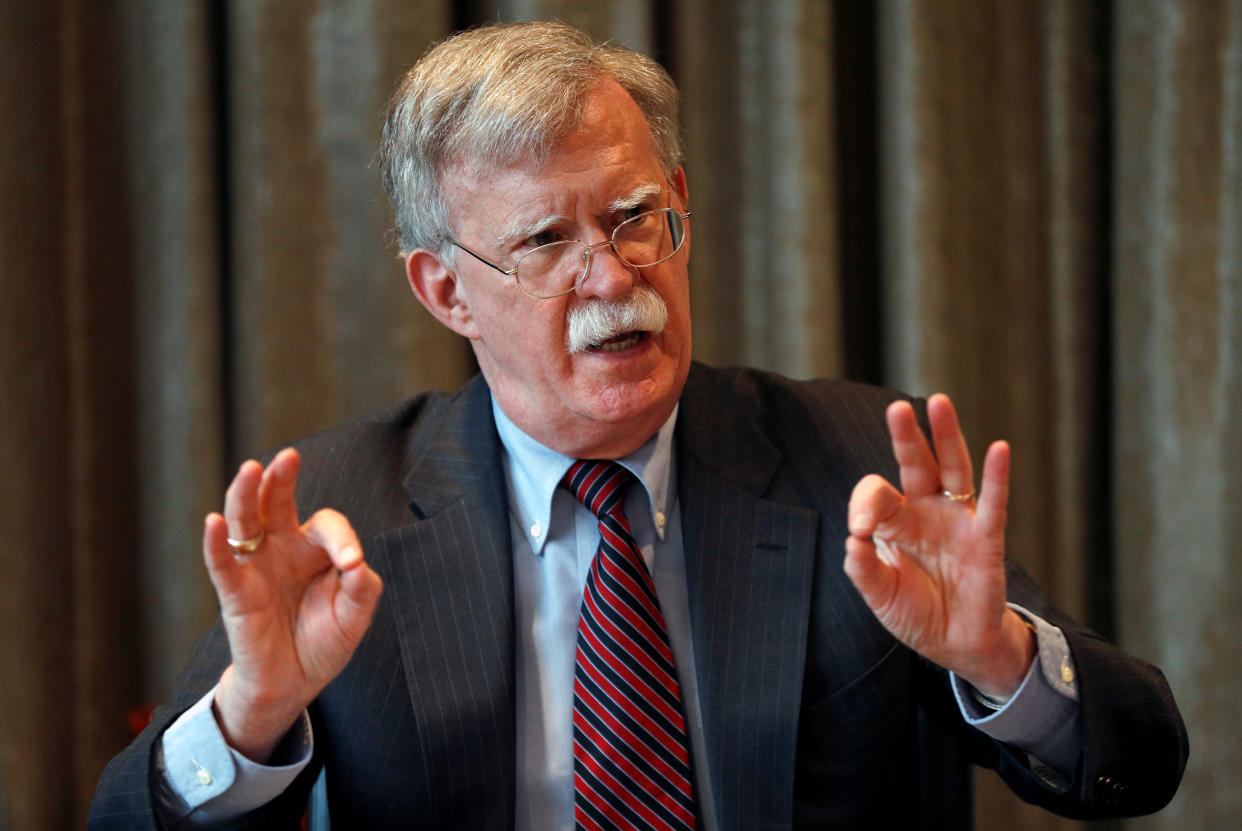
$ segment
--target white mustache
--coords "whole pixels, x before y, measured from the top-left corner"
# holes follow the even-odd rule
[[[659,295],[648,286],[640,285],[635,287],[629,296],[620,301],[596,299],[570,310],[568,316],[568,336],[567,351],[571,354],[578,353],[623,333],[632,331],[661,332],[667,322],[668,316],[667,306]]]

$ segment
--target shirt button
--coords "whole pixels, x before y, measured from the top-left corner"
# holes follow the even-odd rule
[[[654,515],[654,520],[657,528],[661,529],[664,527],[666,520],[665,514],[660,511],[656,511]]]
[[[541,535],[541,526],[537,521],[531,525],[530,530],[530,536],[537,538]]]
[[[207,786],[211,784],[213,780],[211,774],[205,769],[200,767],[197,772],[197,779],[200,784],[204,786]]]

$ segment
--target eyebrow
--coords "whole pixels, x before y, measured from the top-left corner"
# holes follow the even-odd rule
[[[636,187],[630,194],[613,200],[608,206],[608,210],[615,213],[639,206],[650,198],[661,194],[664,190],[659,184],[651,183]]]
[[[521,223],[496,238],[496,244],[499,249],[504,250],[521,241],[536,235],[549,228],[568,220],[562,214],[551,214]],[[650,183],[639,186],[626,195],[615,199],[607,205],[607,210],[611,213],[616,213],[639,206],[652,197],[660,195],[664,189],[658,184]]]

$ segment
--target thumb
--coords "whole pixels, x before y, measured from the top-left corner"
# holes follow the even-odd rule
[[[867,604],[873,611],[886,608],[896,590],[897,580],[895,569],[882,559],[873,540],[850,536],[845,541],[846,554],[844,565],[844,570],[860,593]]]
[[[382,579],[360,557],[353,566],[342,570],[340,576],[341,591],[337,594],[334,604],[335,615],[342,630],[351,638],[356,641],[360,640],[368,627],[382,591]]]

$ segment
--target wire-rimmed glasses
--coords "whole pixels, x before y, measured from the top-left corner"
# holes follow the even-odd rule
[[[505,275],[513,276],[524,293],[536,299],[551,299],[577,290],[589,273],[592,253],[598,248],[610,246],[620,260],[630,267],[641,268],[653,266],[670,259],[684,245],[690,211],[682,212],[672,208],[645,211],[615,226],[610,239],[589,245],[577,240],[556,241],[535,247],[519,256],[511,269],[504,269],[451,238],[450,242],[476,259]]]

